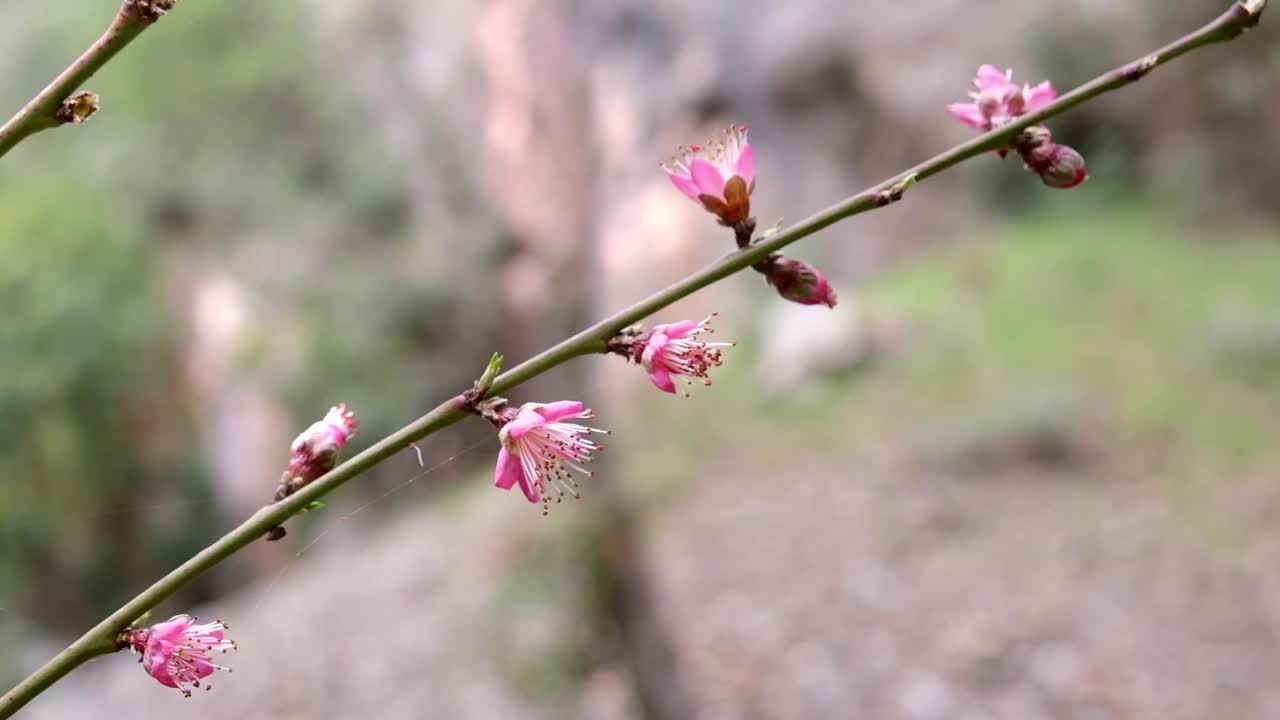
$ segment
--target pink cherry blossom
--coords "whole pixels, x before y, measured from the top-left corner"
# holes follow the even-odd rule
[[[1012,70],[1001,71],[992,65],[982,65],[978,70],[974,83],[978,89],[969,93],[972,103],[951,103],[946,109],[956,118],[975,128],[985,132],[1005,124],[1022,115],[1039,110],[1057,98],[1057,93],[1048,80],[1034,86],[1026,85],[1020,86],[1012,81]]]
[[[513,413],[505,413],[499,433],[501,445],[494,476],[496,486],[508,490],[518,484],[531,504],[542,501],[545,515],[548,507],[550,491],[555,491],[558,503],[567,492],[576,498],[580,496],[574,472],[590,477],[595,474],[581,465],[591,460],[593,453],[603,450],[602,446],[588,439],[589,434],[607,432],[570,421],[594,418],[594,412],[575,401],[560,401],[547,404],[526,403]]]
[[[748,140],[748,128],[739,124],[726,129],[723,140],[714,141],[707,146],[693,145],[682,147],[676,157],[662,166],[676,188],[719,218],[722,224],[732,226],[745,221],[750,213],[749,199],[755,184],[755,166],[753,149]]]
[[[674,394],[676,390],[675,377],[683,378],[691,382],[695,377],[707,385],[712,384],[707,374],[711,368],[721,366],[721,348],[734,346],[729,342],[704,342],[697,339],[697,334],[714,332],[710,325],[715,313],[699,322],[688,320],[655,326],[650,332],[637,335],[632,346],[632,353],[648,373],[654,385],[665,392]]]
[[[226,625],[218,621],[196,625],[196,618],[182,614],[148,628],[137,628],[126,631],[129,648],[141,654],[140,661],[145,671],[163,685],[177,689],[185,696],[191,697],[191,688],[201,687],[201,680],[219,670],[231,671],[211,661],[211,653],[236,649],[235,643],[225,638]]]

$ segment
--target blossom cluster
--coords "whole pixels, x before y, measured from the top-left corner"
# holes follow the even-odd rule
[[[977,90],[969,93],[972,102],[948,104],[947,109],[953,116],[971,127],[987,132],[1013,122],[1022,116],[1042,109],[1058,98],[1058,93],[1048,80],[1035,85],[1019,85],[1012,80],[1012,70],[1000,70],[988,63],[979,67],[974,82]],[[1013,140],[1012,148],[1020,154],[1026,168],[1037,175],[1046,186],[1059,189],[1074,188],[1088,178],[1084,157],[1073,148],[1053,142],[1049,129],[1039,125],[1028,128]],[[1010,147],[995,152],[1000,158],[1005,157]]]
[[[985,64],[979,67],[974,82],[978,90],[969,93],[972,102],[948,104],[947,109],[954,117],[971,126],[985,132],[1004,125],[1025,114],[1038,111],[1056,99],[1058,94],[1049,81],[1044,81],[1034,86],[1017,84],[1012,81],[1012,69],[1003,71],[991,65]]]
[[[541,504],[545,515],[551,502],[580,497],[580,481],[595,474],[585,466],[604,448],[594,437],[608,432],[588,424],[595,414],[580,401],[530,402],[514,407],[501,398],[485,399],[502,362],[496,355],[482,379],[462,398],[466,407],[490,420],[497,429],[499,449],[493,477],[494,486],[507,491],[518,487],[529,503]],[[749,202],[756,186],[755,155],[745,126],[734,125],[710,144],[683,146],[675,158],[662,166],[674,187],[734,231],[737,248],[745,251],[758,242]],[[715,313],[700,321],[686,320],[623,330],[606,344],[607,350],[641,366],[652,384],[664,393],[676,394],[679,383],[711,385],[710,372],[723,364],[723,352],[734,343],[708,341]],[[180,615],[147,628],[130,628],[120,635],[119,644],[138,653],[144,670],[159,682],[188,696],[220,667],[211,657],[235,648],[221,622],[199,624],[193,616]],[[1058,95],[1048,80],[1034,85],[1013,83],[1011,71],[984,64],[978,69],[970,102],[948,104],[949,113],[973,128],[990,132],[1049,105]],[[290,447],[290,458],[274,497],[277,502],[290,496],[333,469],[342,450],[359,429],[354,413],[341,403],[298,435]],[[1071,188],[1087,179],[1084,160],[1074,149],[1055,142],[1048,128],[1036,125],[1022,129],[998,155],[1016,150],[1028,168],[1052,188]],[[812,264],[774,252],[752,265],[783,299],[804,305],[837,306],[838,296],[829,279]],[[272,541],[284,537],[284,529],[276,527],[267,534]]]

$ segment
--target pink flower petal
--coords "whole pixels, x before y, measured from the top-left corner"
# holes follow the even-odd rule
[[[655,359],[659,357],[668,340],[665,334],[655,331],[645,343],[640,359],[642,366],[646,368],[652,367]]]
[[[193,623],[192,618],[186,615],[178,615],[169,620],[155,625],[150,628],[149,642],[156,643],[175,643]]]
[[[502,428],[502,432],[512,439],[519,439],[536,427],[546,424],[547,419],[533,408],[526,409],[522,408],[515,419]]]
[[[172,688],[178,688],[178,684],[165,667],[157,660],[148,671],[151,676],[163,685]]]
[[[702,158],[695,158],[690,162],[691,175],[701,195],[709,195],[722,201],[724,200],[724,191],[725,179],[715,165]]]
[[[1024,96],[1025,100],[1024,107],[1025,112],[1034,112],[1044,107],[1055,100],[1058,96],[1058,94],[1049,81],[1045,81],[1035,86],[1024,89]]]
[[[583,403],[576,401],[558,401],[547,404],[538,404],[531,408],[549,422],[555,422],[567,416],[578,416],[583,412],[584,407]]]
[[[734,170],[735,174],[743,178],[749,188],[755,179],[755,171],[754,152],[752,147],[749,143],[744,145],[741,153],[736,163]]]
[[[670,371],[660,365],[656,365],[649,373],[649,377],[656,387],[668,393],[676,394],[676,387]]]
[[[509,490],[522,478],[523,472],[518,459],[508,451],[507,446],[503,445],[500,450],[495,469],[494,485],[502,489]]]
[[[1003,71],[993,65],[985,64],[979,67],[975,81],[978,88],[984,91],[1004,88],[1011,83],[1011,72],[1006,70]]]
[[[972,127],[980,129],[986,129],[987,120],[981,111],[975,103],[952,103],[947,106],[947,109],[953,116]]]
[[[674,172],[668,169],[666,171],[668,176],[677,189],[690,198],[697,201],[700,193],[696,184],[689,175]]]
[[[684,320],[678,322],[669,324],[656,326],[654,329],[654,336],[660,333],[671,339],[679,339],[685,337],[692,331],[699,327],[699,323],[692,320]]]
[[[542,499],[538,488],[535,482],[521,473],[519,483],[521,488],[529,502],[536,503]]]

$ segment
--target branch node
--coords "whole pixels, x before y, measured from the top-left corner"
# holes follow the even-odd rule
[[[637,323],[624,328],[606,342],[606,353],[618,355],[628,360],[638,362],[644,346],[637,341],[643,333],[643,323]]]
[[[176,5],[177,0],[126,0],[126,4],[122,10],[122,14],[131,15],[146,24],[151,24],[157,21]]]
[[[504,359],[502,355],[494,353],[491,357],[484,372],[473,384],[472,388],[465,391],[459,396],[462,409],[470,413],[484,415],[489,402],[482,402],[491,389],[494,381],[501,371]],[[501,401],[505,405],[505,400]]]
[[[917,181],[918,177],[918,173],[912,173],[885,190],[877,192],[873,198],[873,202],[876,207],[883,207],[901,200],[907,190],[913,186]]]
[[[85,121],[99,110],[99,96],[93,92],[83,91],[70,96],[54,111],[53,118],[57,124],[77,124]]]
[[[1154,53],[1141,59],[1128,64],[1120,70],[1120,75],[1128,82],[1136,82],[1145,76],[1160,63],[1158,54]]]

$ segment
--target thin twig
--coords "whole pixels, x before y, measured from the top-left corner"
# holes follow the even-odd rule
[[[82,93],[75,96],[81,99],[79,105],[72,96],[78,88],[121,50],[175,5],[177,0],[125,0],[106,30],[88,49],[0,128],[0,156],[4,155],[19,143],[33,134],[71,122],[80,122],[96,109],[98,98],[90,93]],[[83,99],[92,96],[92,109],[85,108]]]
[[[965,142],[763,240],[733,253],[677,283],[571,337],[495,378],[488,395],[503,393],[575,357],[606,351],[607,341],[624,328],[701,289],[745,269],[774,252],[839,221],[900,199],[913,185],[969,159],[1009,146],[1014,137],[1028,126],[1039,123],[1105,93],[1135,82],[1154,68],[1199,47],[1230,40],[1258,23],[1267,0],[1241,0],[1212,22],[1157,51],[1107,73],[1061,97],[1038,112],[1019,117],[1018,121]],[[114,651],[113,639],[133,621],[188,583],[335,489],[402,451],[405,447],[466,417],[468,398],[462,393],[370,447],[286,499],[262,509],[118,609],[0,699],[0,719],[7,718],[49,686],[93,656]]]

